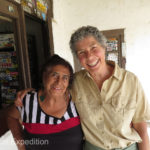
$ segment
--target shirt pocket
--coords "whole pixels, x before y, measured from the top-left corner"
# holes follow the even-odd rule
[[[125,101],[125,97],[119,95],[117,96],[112,97],[111,101],[111,105],[112,105],[114,111],[118,113],[122,113],[125,106],[125,102],[123,101]]]
[[[111,106],[112,104],[113,109],[117,114],[117,115],[121,117],[121,115],[123,120],[128,120],[132,121],[132,117],[133,118],[136,106],[136,100],[134,98],[126,96],[120,95],[112,97]]]
[[[84,97],[83,94],[80,98],[79,95],[76,101],[75,101],[78,113],[79,113],[80,117],[82,120],[82,121],[85,120],[94,120],[92,119],[96,120],[95,119],[99,113],[100,106],[99,106],[98,102],[95,102],[92,95],[88,94],[87,93]]]
[[[132,98],[127,102],[127,103],[125,107],[124,108],[123,114],[125,119],[129,121],[129,122],[132,121],[133,118],[136,110],[136,100]]]

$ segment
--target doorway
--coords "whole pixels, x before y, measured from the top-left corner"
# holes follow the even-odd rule
[[[45,26],[45,22],[40,19],[34,17],[30,15],[30,16],[27,14],[25,14],[25,21],[26,29],[27,43],[28,47],[29,63],[30,68],[31,82],[31,87],[37,89],[41,87],[41,80],[40,82],[41,77],[40,76],[41,68],[48,56],[47,54],[51,55],[50,54],[48,44],[49,40],[48,39],[47,34],[45,34],[45,30],[46,30]]]
[[[4,134],[8,129],[6,121],[6,114],[5,116],[7,106],[8,106],[13,103],[16,96],[16,91],[17,93],[18,89],[25,88],[28,84],[28,80],[26,79],[25,72],[27,72],[24,67],[24,63],[27,57],[23,57],[22,41],[21,32],[21,27],[24,28],[20,22],[21,20],[22,14],[20,5],[16,3],[12,3],[9,1],[4,0],[0,0],[0,136]]]

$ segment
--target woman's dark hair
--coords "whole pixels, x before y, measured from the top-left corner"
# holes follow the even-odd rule
[[[47,59],[47,60],[44,64],[41,71],[41,80],[43,78],[43,74],[46,72],[47,72],[53,67],[57,65],[61,65],[69,69],[70,75],[69,83],[69,87],[71,87],[73,79],[73,69],[69,62],[64,59],[61,57],[55,54],[54,55]]]

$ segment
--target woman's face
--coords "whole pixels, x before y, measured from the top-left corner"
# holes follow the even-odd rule
[[[106,64],[105,59],[105,50],[96,39],[92,36],[88,36],[81,40],[76,43],[75,46],[77,54],[78,57],[81,64],[85,69],[91,73],[94,73],[96,70],[96,72],[100,70],[100,68]]]
[[[44,91],[47,93],[45,94],[50,94],[51,96],[53,95],[58,96],[62,95],[66,92],[66,88],[67,89],[69,84],[70,74],[69,69],[62,65],[57,65],[53,67],[48,71],[44,73],[43,77]]]

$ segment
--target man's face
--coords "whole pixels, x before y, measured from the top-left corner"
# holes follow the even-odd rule
[[[96,39],[92,36],[88,36],[81,40],[76,43],[75,46],[77,55],[81,64],[85,69],[91,73],[95,73],[93,72],[100,70],[101,67],[106,64],[105,59],[105,50]]]

